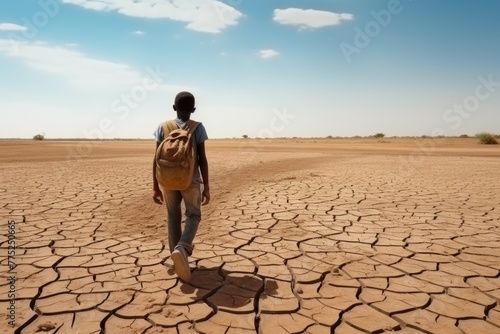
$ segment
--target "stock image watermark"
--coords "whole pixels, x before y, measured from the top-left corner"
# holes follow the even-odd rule
[[[263,127],[257,132],[257,136],[252,139],[246,139],[239,144],[237,152],[244,155],[248,158],[255,159],[257,155],[262,149],[260,145],[262,143],[260,139],[270,139],[277,138],[281,132],[283,132],[293,121],[297,116],[297,115],[288,111],[286,107],[280,109],[276,108],[272,110],[272,114],[268,120],[267,126]],[[235,160],[233,168],[238,168],[240,167],[239,163]]]
[[[370,14],[373,19],[365,23],[364,27],[356,26],[354,29],[354,36],[352,42],[343,42],[339,44],[339,46],[346,61],[350,64],[353,60],[353,56],[361,53],[363,49],[367,48],[372,42],[376,38],[380,35],[384,28],[387,28],[391,23],[394,17],[401,14],[405,8],[400,0],[389,0],[385,9],[379,10],[380,11],[371,10]],[[404,0],[410,2],[413,0]]]
[[[462,99],[462,101],[453,103],[452,107],[445,110],[442,116],[443,121],[454,130],[459,129],[462,125],[464,120],[468,119],[472,114],[478,110],[481,104],[493,96],[500,86],[500,81],[495,81],[492,73],[486,76],[482,75],[478,77],[478,83],[475,88],[473,93]],[[436,138],[446,135],[445,129],[436,126],[433,130],[429,138],[423,143],[418,143],[416,150],[407,157],[400,157],[398,173],[388,176],[388,181],[392,183],[399,182],[409,177],[415,170],[417,164],[422,162],[436,150]]]
[[[77,144],[65,147],[67,152],[65,162],[60,163],[55,166],[56,171],[56,175],[60,177],[63,172],[68,169],[68,164],[76,160],[80,160],[91,155],[95,145],[99,145],[105,137],[105,135],[112,133],[115,129],[117,124],[129,117],[129,116],[134,109],[138,108],[141,103],[147,99],[151,92],[159,88],[165,82],[165,78],[168,76],[168,72],[162,71],[160,67],[153,68],[148,66],[146,69],[147,75],[144,76],[140,84],[134,86],[129,90],[123,93],[111,103],[109,110],[111,115],[101,118],[94,128],[87,129],[83,129],[82,132],[84,140],[77,143]]]
[[[260,130],[257,137],[260,138],[273,138],[287,127],[296,116],[295,114],[289,113],[284,106],[281,110],[277,109],[273,109],[273,116],[269,119],[268,126],[261,129]]]
[[[475,87],[474,93],[464,98],[463,101],[459,102],[453,104],[452,108],[446,110],[443,115],[443,119],[447,124],[451,124],[452,129],[456,130],[461,126],[464,119],[468,119],[474,111],[475,112],[479,108],[481,103],[489,99],[495,92],[498,87],[500,87],[500,81],[494,81],[493,74],[489,74],[487,77],[483,76],[478,77],[479,84]]]
[[[8,269],[7,273],[8,289],[7,296],[9,303],[7,308],[8,314],[8,325],[15,326],[16,316],[16,289],[17,277],[16,266],[17,268],[16,259],[16,222],[13,220],[8,220],[7,225],[8,246],[7,249],[7,263]]]
[[[22,32],[11,33],[7,36],[11,42],[13,48],[17,53],[19,42],[26,42],[35,38],[41,30],[49,24],[50,20],[56,16],[60,11],[62,0],[40,0],[37,2],[39,9],[28,17],[26,16],[22,17],[21,21],[25,28]]]

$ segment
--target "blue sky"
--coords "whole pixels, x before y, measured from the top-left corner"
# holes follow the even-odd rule
[[[389,136],[451,135],[472,134],[482,131],[500,133],[500,2],[485,0],[468,1],[458,0],[313,0],[303,1],[229,0],[225,1],[195,0],[21,0],[3,2],[0,7],[0,138],[29,138],[42,131],[49,138],[152,138],[152,133],[160,122],[175,116],[171,107],[175,94],[182,90],[192,91],[197,98],[197,110],[192,118],[204,122],[210,138],[240,137],[245,134],[251,137],[311,137],[369,135],[382,131]]]

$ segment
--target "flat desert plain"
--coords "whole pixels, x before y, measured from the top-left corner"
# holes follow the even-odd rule
[[[184,283],[175,276],[168,250],[164,207],[153,203],[151,170],[155,143],[151,141],[0,141],[0,275],[0,333],[97,333],[212,333],[216,334],[361,333],[442,333],[500,334],[500,145],[479,145],[475,139],[388,139],[338,139],[214,140],[207,141],[212,201],[204,210],[191,261],[192,281]]]

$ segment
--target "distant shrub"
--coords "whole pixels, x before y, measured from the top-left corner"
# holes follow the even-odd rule
[[[460,138],[469,138],[469,135],[465,134],[463,134],[458,137]]]
[[[385,136],[385,134],[383,133],[377,133],[372,137],[379,138],[384,138]]]
[[[34,136],[33,135],[33,140],[38,140],[40,141],[44,139],[44,134],[38,134]]]
[[[329,139],[332,139],[334,137],[330,135],[325,138]]]
[[[422,135],[421,138],[426,139],[430,138],[430,136],[426,135]]]
[[[249,138],[248,137],[248,135],[243,135],[242,137],[245,139]]]
[[[496,141],[495,136],[489,133],[484,132],[476,135],[476,136],[481,144],[498,144],[497,139]]]

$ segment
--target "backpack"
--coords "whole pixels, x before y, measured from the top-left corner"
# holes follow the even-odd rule
[[[178,127],[174,120],[163,122],[164,139],[156,150],[156,175],[159,185],[167,190],[185,190],[191,185],[195,169],[198,165],[197,160],[197,152],[195,143],[192,137],[196,129],[200,123],[192,120],[187,121],[183,129]]]

